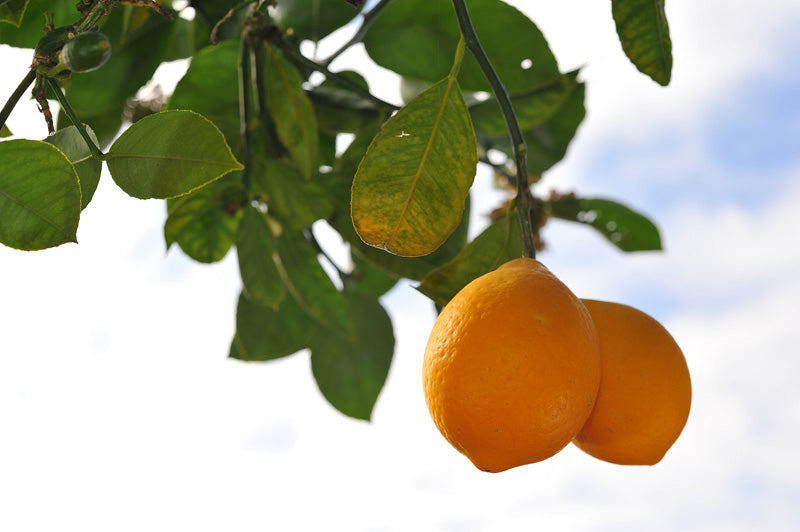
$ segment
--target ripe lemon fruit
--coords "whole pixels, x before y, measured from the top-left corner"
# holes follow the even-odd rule
[[[446,439],[481,470],[495,472],[543,460],[557,453],[573,439],[589,416],[600,383],[600,357],[597,335],[589,313],[579,299],[543,265],[534,259],[523,258],[511,261],[469,283],[444,308],[435,322],[426,348],[423,369],[423,385],[426,402],[434,422]]]
[[[592,413],[574,441],[579,448],[598,459],[625,465],[652,465],[658,463],[679,436],[688,418],[691,401],[691,383],[686,361],[677,343],[661,324],[643,312],[622,304],[584,299],[583,303],[590,312],[598,333],[601,355],[602,378],[598,395]]]

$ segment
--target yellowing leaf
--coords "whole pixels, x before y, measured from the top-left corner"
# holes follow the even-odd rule
[[[664,0],[612,0],[612,12],[620,42],[625,53],[638,70],[647,75],[661,85],[665,86],[669,84],[673,59],[669,29],[664,7]]]
[[[353,181],[351,199],[351,214],[355,229],[364,242],[398,255],[411,257],[426,255],[437,249],[459,224],[467,195],[475,174],[478,159],[475,134],[463,95],[453,76],[437,83],[417,96],[386,122],[367,150]]]

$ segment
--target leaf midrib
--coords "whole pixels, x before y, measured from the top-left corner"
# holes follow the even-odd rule
[[[35,209],[24,203],[14,196],[8,193],[4,190],[0,188],[0,195],[1,195],[24,209],[32,213],[52,227],[65,238],[69,240],[71,237],[70,233],[64,230],[53,221],[39,212]]]
[[[117,153],[109,153],[107,156],[106,161],[122,158],[151,159],[164,160],[180,162],[187,162],[218,166],[226,168],[241,169],[242,167],[240,163],[238,166],[232,166],[230,162],[215,160],[211,160],[183,157],[139,154]]]
[[[383,245],[388,249],[394,243],[404,222],[412,199],[415,193],[424,167],[433,144],[433,140],[438,132],[440,122],[453,87],[456,81],[456,77],[451,75],[447,79],[447,83],[443,97],[433,125],[432,130],[416,171],[409,192],[399,215],[398,220],[390,236]]]

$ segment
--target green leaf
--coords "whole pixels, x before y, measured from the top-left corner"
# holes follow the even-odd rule
[[[662,86],[668,85],[671,77],[671,71],[673,62],[669,29],[665,11],[665,0],[612,0],[612,12],[620,42],[625,53],[639,71],[647,75]]]
[[[245,194],[238,173],[228,175],[190,194],[167,200],[167,217],[164,227],[164,234],[167,248],[177,242],[186,255],[201,263],[210,263],[218,261],[225,257],[233,244],[241,217],[239,206],[243,203]]]
[[[352,221],[350,221],[350,206],[352,182],[359,165],[372,141],[379,131],[383,122],[380,118],[367,123],[355,133],[355,137],[345,151],[335,160],[331,174],[327,175],[328,180],[320,180],[327,185],[330,194],[334,199],[337,209],[347,213],[348,223],[352,231]],[[361,242],[360,238],[356,238],[357,242]]]
[[[517,120],[522,130],[529,130],[544,123],[559,111],[565,104],[570,95],[574,92],[578,84],[577,71],[559,77],[541,86],[534,88],[527,93],[512,97],[512,102]],[[476,130],[484,135],[495,136],[503,136],[508,135],[508,129],[503,115],[495,97],[490,98],[470,108],[471,117]]]
[[[239,128],[239,101],[237,65],[239,58],[239,44],[232,41],[226,41],[217,45],[204,48],[194,56],[185,74],[178,83],[167,105],[167,109],[183,109],[195,111],[212,121],[222,132],[235,154],[241,149],[241,138]]]
[[[345,25],[357,15],[360,10],[342,0],[282,0],[275,5],[274,19],[280,27],[286,30],[292,30],[291,36],[298,41],[306,39],[316,42],[340,27]]]
[[[13,135],[9,128],[4,124],[0,130],[0,138],[8,137]]]
[[[45,11],[54,14],[54,26],[58,27],[74,23],[80,16],[75,7],[75,0],[28,0],[27,7],[24,12],[20,12],[16,9],[11,12],[7,10],[6,15],[19,22],[14,23],[10,20],[5,20],[6,24],[0,23],[0,44],[6,44],[13,47],[33,49],[39,40],[44,36],[43,29],[45,22],[43,15]],[[20,4],[19,0],[11,3]],[[4,9],[0,6],[0,13]]]
[[[342,132],[356,133],[370,123],[376,120],[378,116],[378,111],[374,102],[368,100],[361,95],[349,89],[341,87],[329,79],[308,93],[313,105],[320,131],[335,135]],[[368,86],[363,77],[352,71],[338,72],[368,90]]]
[[[579,83],[562,108],[552,117],[544,123],[523,133],[527,146],[527,158],[529,174],[540,174],[564,158],[568,147],[575,135],[586,114],[584,103],[585,95],[585,83]]]
[[[543,123],[533,128],[523,132],[527,147],[527,159],[528,171],[530,175],[540,175],[565,157],[568,148],[586,114],[584,103],[585,91],[585,83],[579,83],[562,107],[551,117]],[[513,161],[513,153],[508,135],[488,137],[481,135],[482,141],[497,149],[503,150]]]
[[[452,260],[427,274],[422,280],[417,289],[441,306],[446,305],[463,287],[476,278],[497,268],[506,262],[522,256],[522,245],[519,226],[515,214],[510,212],[494,222],[471,242]]]
[[[324,187],[317,181],[305,181],[298,171],[293,167],[283,162],[268,158],[263,152],[256,154],[251,174],[253,183],[262,194],[269,208],[270,213],[282,222],[298,228],[308,228],[317,220],[328,217],[333,208],[332,201]]]
[[[0,22],[4,22],[12,25],[16,27],[20,26],[24,14],[29,0],[4,0],[0,2]]]
[[[230,350],[230,357],[246,361],[267,361],[287,356],[307,347],[307,341],[313,322],[292,298],[286,297],[276,308],[259,304],[250,300],[243,293],[238,300],[236,319],[236,331]]]
[[[174,197],[189,193],[234,170],[243,169],[242,165],[236,160],[219,129],[207,119],[192,111],[175,110],[162,112],[145,117],[132,125],[114,142],[108,153],[107,165],[114,180],[128,195],[142,199]]]
[[[610,200],[594,198],[576,198],[573,194],[549,200],[546,204],[554,217],[590,225],[597,230],[613,244],[623,251],[661,250],[662,246],[658,229],[647,217],[619,203]]]
[[[81,193],[76,171],[66,156],[54,146],[42,141],[20,139],[0,142],[0,242],[13,248],[24,250],[37,250],[56,246],[68,242],[77,242],[76,236],[81,206]]]
[[[351,252],[351,259],[353,263],[353,268],[348,286],[353,291],[363,294],[378,297],[387,292],[396,285],[398,279],[382,268],[376,266],[356,254]]]
[[[346,306],[343,296],[336,288],[317,260],[317,253],[310,243],[298,231],[285,231],[278,240],[277,252],[274,256],[275,263],[290,294],[300,306],[316,323],[318,327],[326,330],[328,334],[351,335],[352,324],[348,318]]]
[[[338,133],[333,134],[320,131],[319,138],[318,161],[319,165],[332,167],[336,161],[336,136]]]
[[[276,130],[281,143],[287,148],[294,162],[303,175],[307,179],[317,171],[318,130],[314,110],[310,101],[302,87],[302,80],[296,69],[283,58],[281,51],[266,44],[265,88],[268,108],[275,122]]]
[[[208,44],[210,36],[204,25],[200,24],[197,19],[189,20],[178,16],[174,18],[169,35],[163,47],[163,61],[173,61],[181,59],[190,58],[194,59],[194,55]]]
[[[415,80],[434,82],[446,76],[452,63],[451,50],[455,49],[461,33],[450,1],[404,0],[390,3],[377,18],[364,39],[364,44],[369,55],[376,63],[401,75]],[[542,34],[533,22],[515,8],[500,0],[469,0],[468,5],[471,18],[482,46],[489,57],[498,75],[511,95],[527,91],[559,76],[557,63]],[[490,91],[490,87],[476,61],[468,54],[462,64],[458,80],[463,89],[469,91]]]
[[[394,349],[394,336],[390,318],[378,301],[371,297],[356,293],[346,293],[346,305],[352,325],[352,333],[348,335],[335,335],[317,328],[310,339],[312,372],[321,392],[332,405],[346,415],[359,419],[369,420],[375,403],[388,374]]]
[[[370,145],[356,173],[352,188],[351,213],[354,225],[360,237],[368,244],[401,256],[422,256],[430,253],[439,247],[459,224],[467,194],[474,178],[478,158],[475,134],[463,96],[457,82],[450,76],[421,93],[388,120]]]
[[[54,145],[64,153],[73,165],[78,175],[82,199],[81,208],[85,208],[91,200],[99,183],[102,167],[102,162],[92,157],[86,143],[75,126],[70,126],[47,137],[45,141]],[[85,126],[90,137],[97,144],[97,138],[89,126]]]
[[[274,262],[273,256],[277,249],[277,238],[273,232],[273,228],[266,214],[262,213],[254,207],[246,207],[236,238],[239,267],[243,285],[243,291],[249,299],[262,305],[277,307],[286,295],[286,289],[279,272]]]

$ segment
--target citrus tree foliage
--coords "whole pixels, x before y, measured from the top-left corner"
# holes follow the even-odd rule
[[[393,325],[378,299],[401,278],[419,281],[417,289],[441,307],[471,280],[513,258],[535,253],[540,228],[552,217],[589,225],[623,251],[661,249],[658,230],[646,217],[611,199],[581,197],[573,193],[538,197],[528,186],[564,157],[585,115],[585,82],[578,71],[562,72],[537,25],[503,0],[382,0],[364,5],[359,0],[190,1],[194,16],[180,16],[178,2],[146,0],[0,0],[0,43],[32,50],[32,64],[0,113],[0,148],[0,243],[13,248],[32,251],[75,241],[81,211],[91,202],[104,163],[113,181],[132,198],[165,200],[164,240],[201,263],[212,263],[236,252],[243,284],[229,356],[245,361],[266,361],[310,350],[312,374],[326,400],[348,416],[368,419],[389,370],[394,348]],[[673,59],[663,0],[612,0],[610,8],[624,53],[639,70],[661,84],[668,84]],[[400,75],[405,103],[400,107],[372,95],[369,80],[355,71],[331,71],[328,67],[341,52],[359,42],[377,64]],[[498,206],[487,229],[468,243],[469,193],[478,165],[488,165],[509,193],[509,201]],[[187,72],[165,101],[145,102],[133,98],[162,62],[189,58]],[[18,139],[4,123],[29,90],[42,111],[43,139]],[[349,246],[351,262],[338,265],[322,252],[311,226],[324,219]],[[316,42],[349,23],[353,39],[327,58],[306,57],[299,51],[302,41]],[[355,137],[343,151],[336,146],[342,133]],[[331,279],[320,261],[327,261],[340,279]],[[62,104],[56,117],[49,110],[52,99]]]

